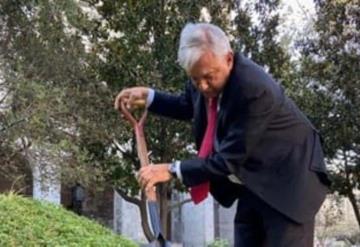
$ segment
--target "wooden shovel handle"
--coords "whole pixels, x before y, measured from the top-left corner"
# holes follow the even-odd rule
[[[135,118],[129,111],[125,105],[126,104],[122,101],[120,104],[120,109],[122,113],[123,113],[125,117],[132,125],[134,128],[136,125],[140,125],[143,126],[147,115],[147,110],[145,110],[142,116],[139,121],[135,119]],[[137,100],[136,102],[135,100],[135,105],[141,107],[145,106],[145,101],[143,100]]]
[[[123,102],[121,102],[121,110],[125,117],[132,125],[134,129],[136,138],[136,143],[137,153],[140,161],[141,167],[148,166],[149,164],[148,152],[144,133],[144,125],[147,115],[147,110],[145,110],[139,121],[136,120],[134,116],[130,113]],[[153,191],[145,192],[147,197],[149,201],[156,201],[156,192],[155,190]]]

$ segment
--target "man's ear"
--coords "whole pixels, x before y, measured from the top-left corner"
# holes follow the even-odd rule
[[[234,56],[232,51],[231,51],[227,53],[226,58],[227,65],[230,67],[232,67],[233,63]]]

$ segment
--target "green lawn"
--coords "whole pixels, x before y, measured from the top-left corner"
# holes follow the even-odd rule
[[[97,247],[101,246],[113,246],[132,247],[137,245],[129,240],[114,234],[109,230],[102,226],[90,220],[72,213],[59,206],[39,201],[21,197],[13,194],[0,195],[0,247],[13,246],[15,247],[22,246],[28,247],[33,246],[91,246]]]

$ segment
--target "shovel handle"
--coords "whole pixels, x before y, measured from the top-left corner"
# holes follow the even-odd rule
[[[123,102],[121,102],[121,110],[125,117],[132,125],[134,129],[136,138],[136,144],[138,156],[140,160],[141,167],[143,167],[149,165],[148,153],[144,132],[144,125],[147,115],[147,110],[145,110],[141,117],[139,121],[136,120],[134,116],[130,113]]]
[[[138,120],[131,114],[123,101],[121,101],[120,105],[120,109],[123,114],[127,120],[131,123],[134,128],[137,125],[143,126],[147,115],[147,110],[144,111],[143,114],[139,120]],[[136,106],[141,107],[145,106],[145,101],[143,100],[137,100],[134,102]]]
[[[120,107],[121,105],[121,111],[124,115],[127,120],[131,123],[135,131],[136,143],[137,152],[141,167],[144,167],[149,165],[150,164],[148,156],[148,152],[144,133],[144,125],[147,115],[147,110],[145,110],[141,117],[139,121],[129,112],[124,103],[125,102],[121,102]],[[147,191],[145,192],[148,200],[151,201],[156,201],[156,190],[152,191]]]
[[[149,162],[147,147],[144,132],[144,125],[147,115],[147,110],[144,111],[139,121],[130,113],[126,106],[124,102],[121,102],[120,106],[121,111],[124,115],[127,120],[131,123],[134,129],[136,138],[136,144],[138,156],[140,160],[141,167],[148,166]],[[150,216],[151,225],[155,236],[155,240],[151,246],[170,247],[171,245],[164,237],[161,227],[160,218],[158,212],[158,207],[156,195],[156,189],[151,191],[146,191],[145,193],[148,201],[147,203]],[[137,102],[139,106],[145,106],[145,101],[139,101]]]

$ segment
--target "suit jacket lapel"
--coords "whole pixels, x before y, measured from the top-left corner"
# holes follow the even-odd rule
[[[238,76],[238,70],[240,65],[241,59],[241,55],[238,53],[234,55],[234,61],[233,68],[231,72],[227,82],[223,90],[221,99],[220,104],[220,111],[218,112],[216,130],[215,140],[214,144],[214,148],[217,152],[219,149],[220,143],[222,139],[227,134],[223,132],[230,126],[225,126],[226,122],[226,116],[230,114],[235,114],[230,112],[231,108],[229,100],[233,100],[235,97],[239,97],[240,93],[239,92],[240,87],[239,87],[238,83],[240,83]]]

